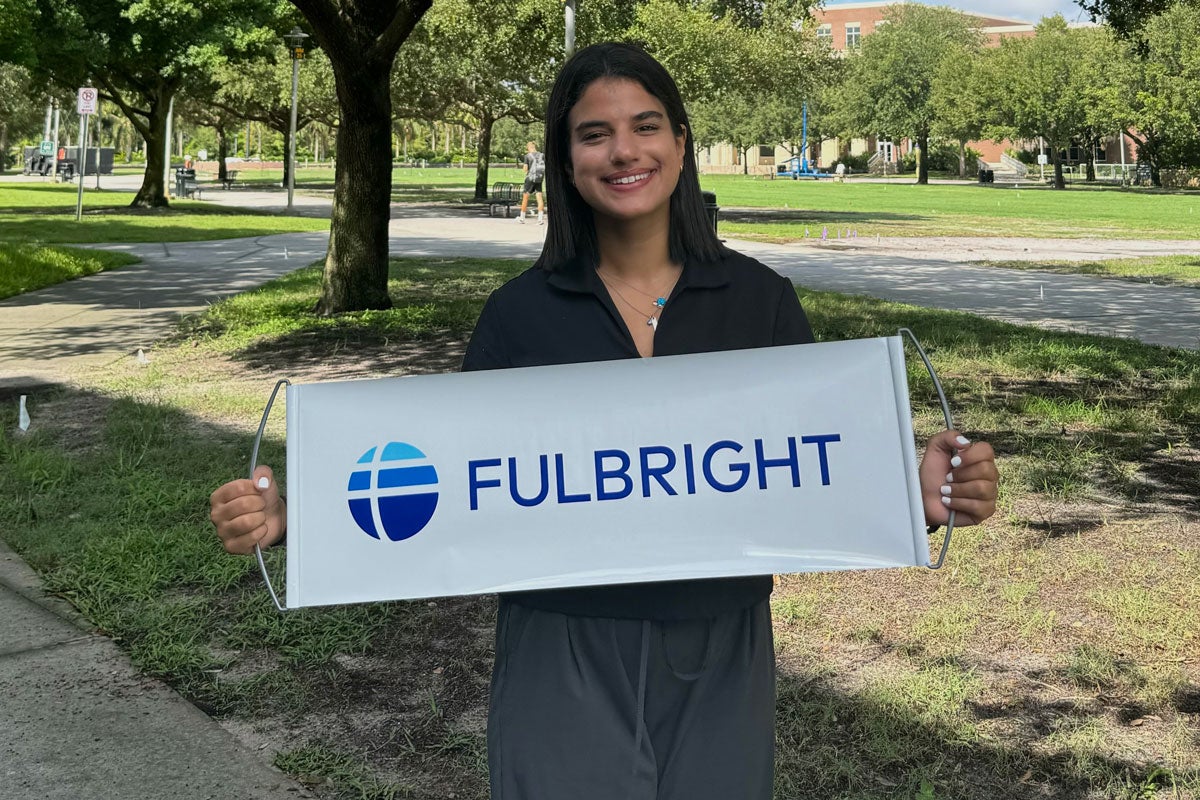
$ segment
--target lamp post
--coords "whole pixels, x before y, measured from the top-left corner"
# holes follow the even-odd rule
[[[287,209],[290,213],[293,209],[296,131],[297,121],[298,80],[299,61],[304,58],[304,41],[309,37],[296,25],[290,32],[283,37],[289,48],[292,61],[292,82],[290,120],[290,125],[287,150]]]

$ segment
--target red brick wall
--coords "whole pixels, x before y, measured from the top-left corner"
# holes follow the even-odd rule
[[[814,25],[830,24],[832,35],[831,46],[836,50],[844,50],[846,46],[845,23],[860,23],[861,35],[865,37],[876,30],[880,21],[884,19],[885,13],[892,4],[887,2],[869,3],[852,3],[846,6],[836,5],[814,10]],[[1003,37],[1023,37],[1035,35],[1031,23],[1020,20],[967,14],[977,20],[980,28],[996,28],[1000,30],[985,31],[989,45],[994,45]]]

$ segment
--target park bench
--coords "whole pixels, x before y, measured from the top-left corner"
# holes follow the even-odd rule
[[[493,216],[496,207],[503,206],[506,219],[509,215],[509,209],[512,205],[521,203],[521,188],[518,184],[505,182],[498,182],[493,185],[488,198],[489,210],[489,216]]]
[[[229,190],[237,179],[239,174],[239,170],[227,170],[225,178],[221,180],[224,189]]]

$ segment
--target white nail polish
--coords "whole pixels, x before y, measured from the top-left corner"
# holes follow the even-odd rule
[[[951,502],[951,498],[947,496],[943,496],[941,499],[944,504],[948,506]]]
[[[956,437],[956,442],[961,446],[966,446],[971,444],[970,440],[969,440],[964,437],[960,435],[960,436]]]
[[[952,467],[956,468],[962,465],[962,461],[961,457],[956,455],[952,458],[950,462]]]
[[[263,476],[258,479],[257,486],[261,489],[265,489],[269,487],[269,481],[267,477]]]
[[[955,480],[954,479],[953,473],[948,473],[945,478],[946,483],[951,483]]]
[[[940,490],[942,495],[950,495],[952,492],[952,487],[948,485],[943,485]]]

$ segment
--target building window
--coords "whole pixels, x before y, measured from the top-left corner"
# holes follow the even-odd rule
[[[818,26],[816,30],[816,34],[818,41],[827,44],[832,44],[832,25],[827,23]]]
[[[861,40],[861,23],[856,22],[845,24],[846,47],[847,49],[859,47]]]

